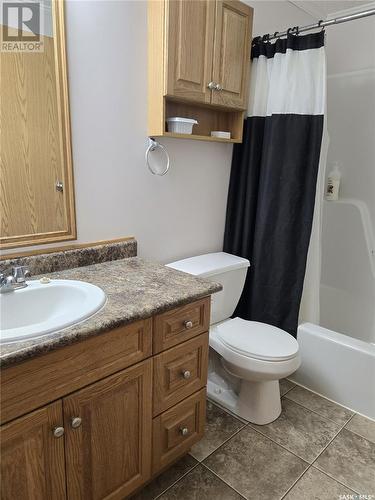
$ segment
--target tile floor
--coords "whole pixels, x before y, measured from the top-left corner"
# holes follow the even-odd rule
[[[286,380],[280,382],[283,411],[277,420],[265,426],[259,426],[244,422],[208,400],[206,433],[202,441],[195,445],[189,454],[157,478],[132,499],[135,500],[236,500],[323,500],[340,499],[359,500],[359,495],[366,495],[375,500],[375,423]],[[342,495],[355,495],[346,497]]]

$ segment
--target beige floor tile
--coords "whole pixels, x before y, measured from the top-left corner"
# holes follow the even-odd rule
[[[299,386],[297,386],[287,393],[285,397],[300,404],[324,417],[332,420],[341,425],[343,425],[353,416],[353,412],[314,393]]]
[[[198,465],[188,474],[181,480],[164,493],[160,498],[161,500],[239,500],[244,498],[227,485],[206,468],[202,465]]]
[[[351,420],[345,427],[350,430],[374,443],[375,443],[375,421],[369,419],[357,414]]]
[[[283,409],[279,418],[270,424],[259,426],[252,424],[250,425],[286,448],[308,462],[313,462],[340,429],[340,426],[334,422],[326,419],[288,399],[283,399],[282,404]]]
[[[189,455],[186,455],[170,468],[156,478],[137,494],[130,498],[133,500],[152,500],[154,499],[193,468],[198,462],[194,458]]]
[[[338,500],[341,495],[350,495],[354,492],[329,477],[320,471],[312,467],[302,476],[302,477],[283,499],[286,500]]]
[[[204,438],[193,446],[190,453],[193,457],[200,461],[204,459],[220,446],[229,438],[246,425],[211,402],[207,400],[207,418]]]
[[[204,463],[221,478],[248,499],[275,500],[281,498],[307,467],[307,463],[290,453],[267,438],[258,433],[250,427],[246,427],[206,459]]]
[[[282,396],[295,387],[295,384],[287,379],[282,379],[279,381],[280,389],[280,395]]]
[[[345,429],[344,428],[317,460],[314,465],[331,476],[355,491],[360,494],[367,495],[375,495],[375,444]]]

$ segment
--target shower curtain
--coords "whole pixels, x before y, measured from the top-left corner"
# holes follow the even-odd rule
[[[224,251],[250,259],[250,268],[243,293],[234,315],[243,318],[273,324],[296,336],[297,326],[313,217],[317,178],[322,137],[326,96],[326,69],[324,43],[324,31],[303,36],[291,35],[272,44],[262,41],[253,43],[252,54],[253,60],[250,91],[249,116],[245,121],[243,143],[234,146],[228,199],[224,240]]]

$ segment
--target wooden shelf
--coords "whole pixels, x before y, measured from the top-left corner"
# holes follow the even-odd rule
[[[208,136],[203,135],[189,134],[181,134],[169,132],[164,132],[164,134],[160,135],[155,135],[152,137],[167,137],[185,139],[205,141],[212,142],[235,143],[240,143],[242,139],[226,139]]]
[[[247,100],[250,63],[250,48],[252,17],[253,9],[241,2],[229,0],[183,0],[169,1],[165,0],[155,1],[149,0],[148,5],[148,87],[148,136],[153,137],[166,137],[215,142],[242,143],[243,123],[247,110]],[[194,125],[192,134],[178,134],[169,132],[166,123],[172,117],[188,118],[197,120],[198,124]],[[231,139],[211,138],[211,131],[231,132]],[[209,86],[209,82],[219,84],[221,88]],[[227,56],[234,53],[235,57]]]
[[[193,126],[193,134],[179,134],[168,132],[165,127],[161,135],[177,138],[182,138],[194,140],[200,140],[212,142],[237,143],[242,141],[242,133],[244,114],[243,110],[230,111],[204,106],[194,103],[180,102],[175,99],[171,100],[167,96],[164,99],[164,113],[165,119],[176,116],[194,119],[198,121],[198,124]],[[231,139],[224,139],[211,136],[211,131],[226,131],[231,133]]]

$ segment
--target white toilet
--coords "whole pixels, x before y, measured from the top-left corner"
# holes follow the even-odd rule
[[[248,421],[261,425],[271,422],[279,416],[281,411],[279,380],[288,376],[300,367],[300,360],[298,343],[290,334],[276,327],[267,324],[235,318],[230,318],[233,313],[242,293],[248,268],[251,263],[246,259],[222,252],[217,252],[185,259],[168,264],[172,268],[197,276],[210,279],[223,285],[223,290],[212,296],[210,337],[210,355],[207,394],[212,399]]]

